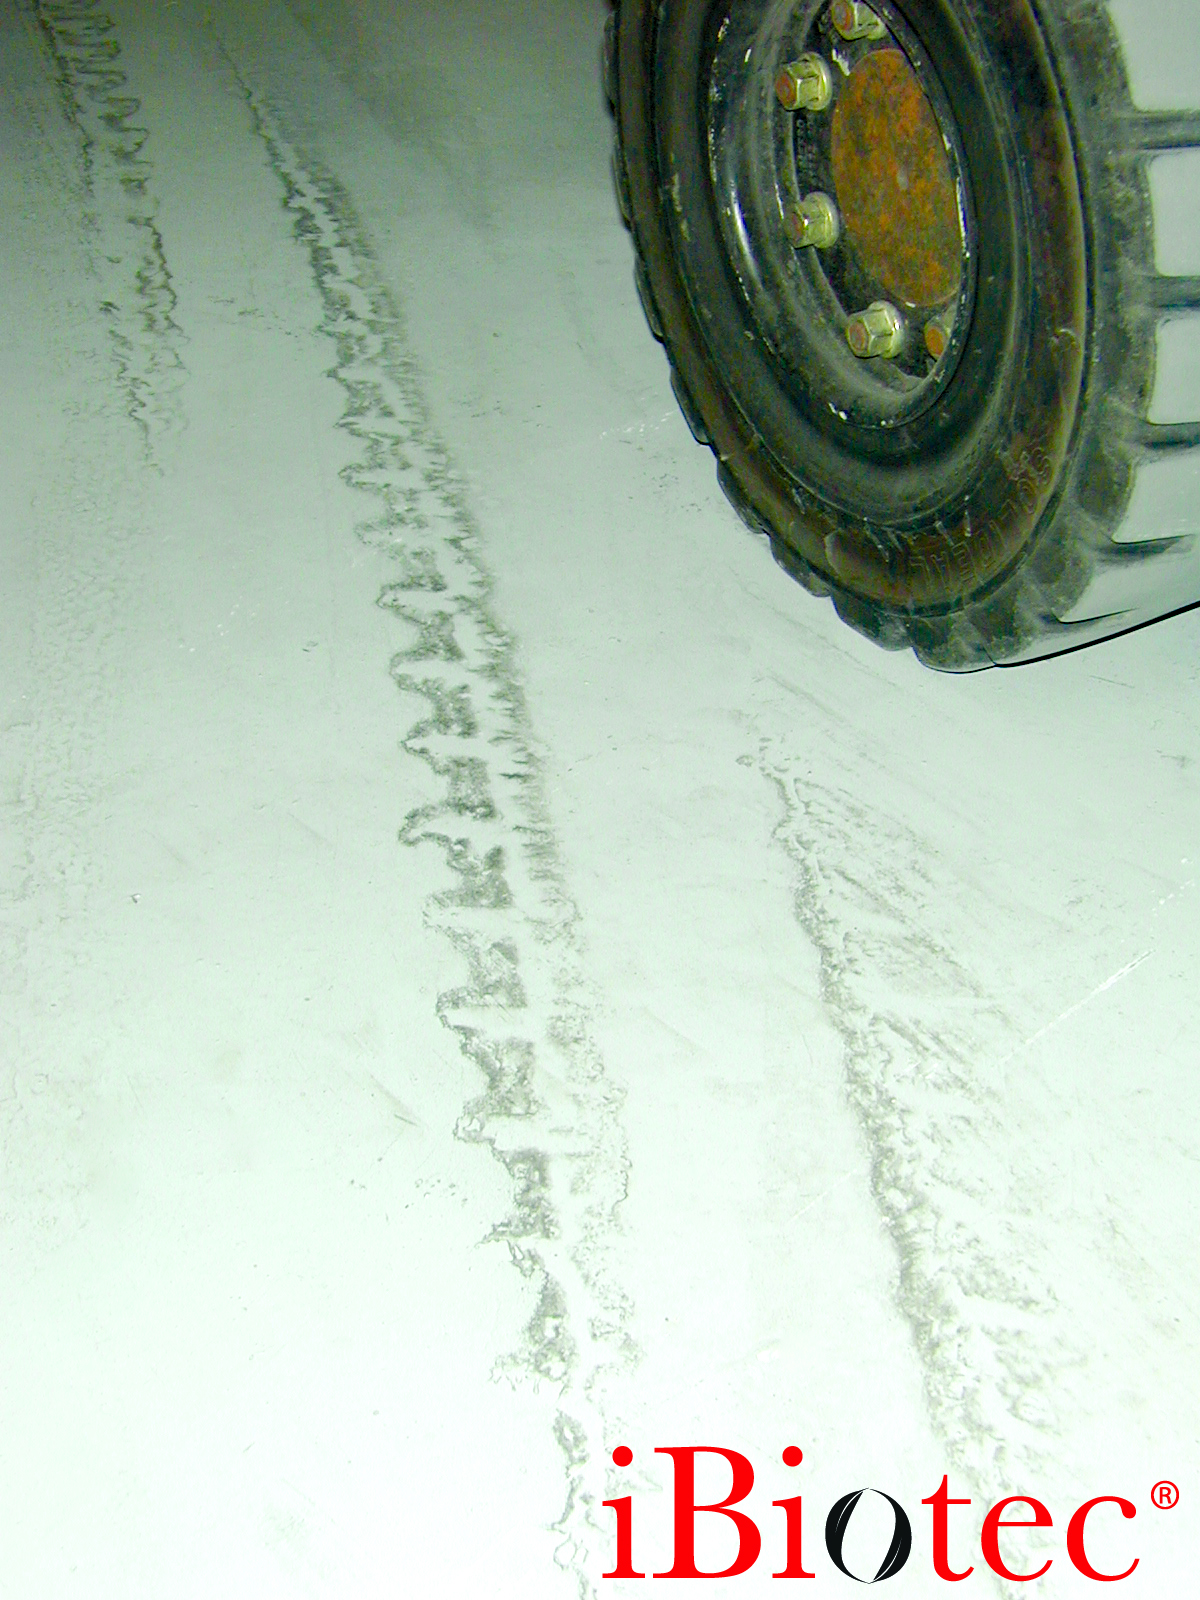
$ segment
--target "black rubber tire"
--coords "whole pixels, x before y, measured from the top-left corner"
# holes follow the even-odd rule
[[[1194,447],[1200,434],[1191,424],[1157,428],[1146,420],[1154,383],[1155,327],[1176,281],[1156,276],[1147,159],[1153,149],[1194,142],[1196,118],[1139,115],[1131,103],[1120,49],[1105,8],[1095,1],[965,0],[952,8],[996,106],[1015,108],[1000,134],[1013,173],[1014,258],[1003,269],[1023,281],[1004,304],[1002,366],[985,402],[980,384],[967,448],[957,422],[952,439],[935,402],[928,425],[892,431],[883,461],[849,434],[822,433],[800,393],[773,369],[770,339],[762,337],[729,260],[720,258],[714,167],[702,115],[709,84],[690,64],[712,66],[702,51],[737,5],[749,13],[754,0],[618,0],[605,32],[604,79],[616,126],[614,169],[621,209],[633,236],[639,291],[650,327],[669,355],[672,385],[693,434],[716,453],[720,485],[745,522],[768,536],[777,561],[812,593],[828,595],[844,620],[886,648],[910,647],[932,667],[966,671],[1029,652],[1032,642],[1057,634],[1072,643],[1060,620],[1103,565],[1153,560],[1158,545],[1115,543],[1139,461],[1164,448]],[[948,13],[945,0],[899,0],[883,7],[914,27],[924,46]],[[1078,283],[1055,264],[1069,253],[1047,230],[1071,227],[1072,204],[1078,217]],[[1046,148],[1056,140],[1062,174],[1058,192],[1045,182]],[[915,521],[911,487],[937,479],[943,473]],[[1053,333],[1075,306],[1078,331],[1056,344]],[[741,316],[745,355],[728,334]],[[997,354],[981,345],[977,373]]]

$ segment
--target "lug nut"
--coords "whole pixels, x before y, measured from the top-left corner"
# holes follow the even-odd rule
[[[927,350],[934,360],[940,360],[948,347],[953,323],[952,316],[933,317],[924,327],[924,342]]]
[[[891,359],[899,353],[904,341],[904,322],[898,310],[886,301],[875,301],[866,310],[850,316],[846,328],[846,337],[853,354],[860,359],[876,357]]]
[[[823,58],[814,53],[806,52],[794,61],[783,67],[775,82],[775,92],[782,106],[789,111],[822,111],[830,105],[833,95],[833,82],[830,68]]]
[[[808,194],[798,205],[790,206],[784,215],[784,229],[791,244],[798,249],[808,247],[827,249],[836,243],[840,233],[840,221],[836,207],[828,195],[819,191]]]
[[[887,32],[886,24],[870,7],[855,0],[833,0],[830,9],[830,18],[836,31],[848,42],[862,39],[877,40],[884,38]]]

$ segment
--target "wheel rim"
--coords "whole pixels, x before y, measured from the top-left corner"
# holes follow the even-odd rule
[[[831,4],[758,7],[756,35],[747,47],[744,26],[719,27],[710,69],[707,140],[723,241],[756,325],[774,354],[816,402],[865,426],[897,427],[928,408],[953,377],[974,305],[974,210],[959,136],[939,81],[913,32],[902,19],[838,0]],[[879,354],[852,342],[875,306],[895,326],[894,346]],[[828,92],[814,107],[789,104],[799,69]]]
[[[939,610],[983,593],[1026,548],[1057,489],[1079,405],[1087,340],[1086,251],[1077,175],[1061,98],[1033,13],[1025,2],[951,8],[944,0],[913,0],[877,6],[889,37],[857,52],[844,79],[852,84],[856,61],[898,49],[945,142],[954,191],[960,263],[940,352],[909,344],[910,362],[857,361],[846,344],[845,274],[803,266],[782,225],[785,201],[809,179],[811,150],[776,95],[775,77],[829,23],[829,5],[734,0],[726,4],[671,7],[659,15],[650,89],[664,221],[694,320],[695,352],[682,339],[678,356],[685,380],[749,502],[766,505],[771,523],[807,563],[853,592],[909,610]],[[716,374],[732,394],[737,438],[728,438],[729,407],[705,404]],[[839,190],[831,131],[827,149],[831,188]],[[856,203],[842,180],[840,199],[853,218]],[[778,513],[781,495],[797,508],[790,520]],[[882,270],[904,287],[886,250]],[[858,253],[870,223],[850,235]]]

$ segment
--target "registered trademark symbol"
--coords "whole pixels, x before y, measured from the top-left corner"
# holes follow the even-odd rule
[[[1160,1509],[1172,1509],[1177,1505],[1179,1498],[1179,1490],[1176,1484],[1168,1480],[1161,1480],[1154,1485],[1150,1495],[1154,1505]]]

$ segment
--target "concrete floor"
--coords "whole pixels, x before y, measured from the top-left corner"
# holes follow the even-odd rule
[[[804,1494],[806,1559],[818,1594],[846,1588],[820,1537],[834,1500],[869,1485],[905,1506],[915,1542],[896,1594],[935,1593],[928,1498],[942,1478],[972,1505],[952,1513],[950,1558],[978,1594],[1030,1593],[988,1574],[978,1542],[984,1511],[1006,1494],[1044,1501],[1054,1528],[1001,1536],[1016,1569],[1054,1562],[1033,1593],[1091,1593],[1067,1558],[1066,1521],[1088,1498],[1125,1496],[1090,1516],[1087,1550],[1133,1594],[1185,1594],[1200,1553],[1190,1502],[1200,1484],[1200,1140],[1194,1039],[1200,1026],[1200,613],[1037,666],[952,679],[871,647],[787,579],[729,511],[674,405],[661,352],[645,331],[610,185],[595,0],[504,7],[481,0],[182,0],[173,6],[1,0],[0,671],[0,1596],[560,1596],[640,1592],[614,1579],[614,1496],[633,1494],[635,1565],[650,1574],[672,1562],[670,1446],[720,1446],[752,1461],[763,1559],[713,1593],[771,1593],[785,1553],[780,1497]],[[857,1573],[876,1568],[893,1524],[879,1497],[865,1499],[844,1548]],[[734,1560],[732,1524],[698,1517],[699,1566]],[[727,1494],[729,1465],[703,1456],[696,1498]],[[1150,1502],[1159,1479],[1180,1486],[1177,1511]]]

